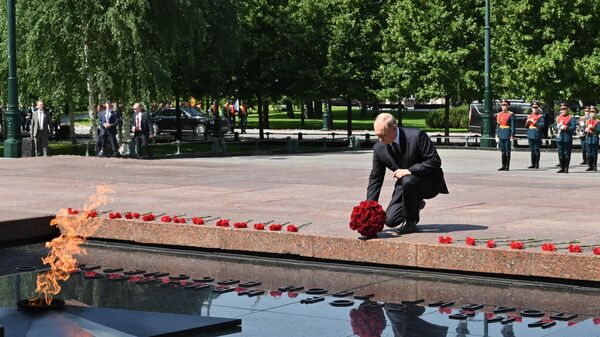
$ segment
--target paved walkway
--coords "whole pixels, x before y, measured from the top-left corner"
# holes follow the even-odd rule
[[[210,215],[230,218],[234,221],[242,220],[313,223],[302,230],[308,234],[354,238],[356,234],[348,229],[348,219],[353,206],[364,198],[371,159],[370,150],[327,154],[210,158],[146,161],[61,156],[0,161],[0,193],[5,197],[0,206],[0,220],[56,213],[62,207],[80,207],[98,184],[107,183],[115,188],[114,202],[108,209],[122,211],[133,210],[184,215],[189,217]],[[548,238],[557,241],[579,239],[586,243],[600,243],[600,229],[597,218],[600,208],[597,201],[600,189],[600,173],[584,173],[584,166],[573,166],[569,175],[554,174],[556,155],[543,153],[540,170],[527,170],[529,153],[514,153],[511,172],[496,172],[500,155],[494,151],[440,150],[450,193],[429,201],[421,216],[420,233],[401,237],[402,241],[436,242],[439,234],[450,234],[459,238],[468,235],[476,237]],[[391,195],[392,179],[388,174],[380,202],[386,205]],[[400,240],[389,230],[384,236]]]

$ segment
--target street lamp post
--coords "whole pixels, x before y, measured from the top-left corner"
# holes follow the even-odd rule
[[[22,156],[22,137],[20,127],[20,114],[17,101],[18,93],[17,82],[16,59],[15,14],[15,0],[7,0],[8,30],[8,101],[6,115],[6,125],[5,129],[6,135],[6,139],[4,143],[4,156],[7,157],[17,158]]]
[[[482,125],[481,123],[482,132],[481,147],[495,147],[493,120],[492,103],[491,96],[492,98],[490,79],[491,75],[490,62],[490,39],[491,41],[490,32],[490,0],[485,0],[485,67],[484,74],[485,80],[484,87],[484,112],[482,116]]]

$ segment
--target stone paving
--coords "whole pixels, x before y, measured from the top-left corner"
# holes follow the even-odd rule
[[[372,151],[350,151],[340,153],[138,161],[129,159],[109,159],[62,156],[46,158],[0,159],[0,193],[5,197],[0,204],[0,221],[54,214],[62,207],[80,207],[98,184],[108,183],[116,190],[113,203],[103,210],[167,213],[187,217],[208,215],[229,218],[233,221],[260,221],[291,222],[297,224],[312,223],[293,235],[309,235],[313,237],[354,240],[351,246],[360,245],[357,234],[348,229],[349,215],[353,206],[365,197]],[[600,207],[596,201],[600,185],[600,174],[584,172],[585,167],[577,165],[581,155],[575,152],[570,174],[555,174],[556,153],[542,152],[541,170],[528,170],[529,152],[514,152],[510,172],[497,172],[500,156],[497,151],[451,149],[439,149],[450,193],[429,200],[421,215],[420,232],[399,237],[393,230],[384,230],[379,239],[368,241],[368,247],[379,244],[389,250],[389,244],[421,244],[437,246],[438,235],[451,235],[455,241],[471,235],[477,239],[506,236],[512,239],[537,239],[552,242],[580,240],[582,245],[600,245],[600,229],[597,215]],[[583,247],[582,257],[593,273],[600,266],[590,247]],[[390,173],[386,178],[380,200],[385,206],[390,199],[393,180]],[[557,254],[567,256],[563,263],[572,263],[571,255],[563,248]],[[540,267],[553,262],[549,255],[544,253]],[[548,267],[544,275],[556,275],[555,267]],[[540,252],[540,241],[527,251]],[[454,246],[465,247],[464,243],[457,242]],[[477,255],[467,254],[476,260]],[[464,258],[462,252],[456,259]]]

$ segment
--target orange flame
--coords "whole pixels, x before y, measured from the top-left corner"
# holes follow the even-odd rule
[[[46,247],[51,249],[48,255],[42,259],[43,264],[50,266],[50,270],[43,274],[38,274],[37,279],[36,298],[29,300],[31,301],[40,302],[42,297],[47,305],[50,305],[54,296],[60,292],[61,288],[58,281],[67,281],[70,277],[70,271],[75,269],[77,260],[74,255],[86,254],[86,250],[80,246],[86,242],[86,238],[94,234],[100,226],[102,222],[98,217],[88,218],[86,213],[107,204],[112,201],[107,194],[114,193],[113,189],[106,185],[99,185],[96,189],[96,193],[88,198],[88,200],[84,206],[84,211],[75,216],[69,216],[68,209],[61,209],[53,220],[51,220],[51,226],[57,226],[61,232],[60,236],[46,243]]]

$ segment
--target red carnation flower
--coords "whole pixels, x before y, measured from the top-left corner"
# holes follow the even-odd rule
[[[569,321],[568,324],[569,327],[572,326],[576,325],[578,322],[574,321]]]
[[[270,296],[275,297],[281,297],[282,293],[282,292],[274,290],[271,290],[269,293]]]
[[[140,214],[137,212],[133,212],[132,215],[134,218],[138,219],[140,218]]]
[[[87,218],[96,218],[98,216],[98,212],[95,210],[90,210],[92,211],[88,211],[86,215]]]
[[[171,222],[172,220],[173,219],[169,216],[165,215],[166,216],[162,216],[161,219],[162,222]]]
[[[453,242],[453,241],[452,237],[448,236],[441,236],[438,238],[438,242],[442,244],[452,244]]]
[[[270,226],[268,227],[270,231],[280,231],[282,229],[282,225],[280,224],[270,224],[272,225],[268,225]]]
[[[229,227],[230,223],[229,225],[229,220],[227,219],[219,219],[216,224],[216,226],[223,227]]]
[[[192,217],[192,222],[197,225],[203,225],[205,223],[203,218],[199,217],[194,217],[193,219]]]
[[[288,297],[289,298],[295,298],[300,294],[297,292],[289,292],[287,293]]]
[[[600,255],[600,247],[594,247],[593,249],[593,253],[596,255]]]
[[[178,223],[186,223],[186,219],[184,218],[178,218]]]
[[[246,222],[237,222],[233,224],[234,228],[243,229],[247,228],[248,223]]]
[[[373,238],[377,236],[377,233],[382,231],[384,226],[386,215],[381,205],[377,202],[372,200],[363,201],[353,208],[349,225],[350,229],[355,230],[360,234],[367,238]]]
[[[513,249],[518,250],[522,250],[524,247],[523,243],[520,241],[511,241],[509,245],[510,248]]]
[[[132,219],[133,217],[132,213],[130,212],[126,212],[125,214],[125,218],[128,219]]]
[[[68,214],[71,215],[75,215],[79,214],[79,211],[75,209],[69,208],[68,209]]]
[[[156,219],[156,216],[151,213],[149,214],[147,214],[142,217],[143,221],[152,221]]]
[[[543,243],[541,247],[542,251],[549,251],[551,252],[556,251],[556,248],[554,244],[550,243]]]
[[[254,225],[254,229],[257,230],[264,230],[265,226],[263,223],[257,223],[255,224]]]
[[[468,236],[466,238],[466,245],[474,246],[476,245],[476,241],[475,238]]]
[[[288,225],[287,227],[287,231],[290,232],[298,232],[298,228],[295,225],[291,224],[293,225]]]
[[[596,325],[600,325],[600,318],[593,318],[593,323]]]
[[[570,244],[568,248],[569,252],[574,253],[582,253],[582,250],[580,245],[572,244]]]
[[[494,240],[488,240],[487,243],[487,247],[490,248],[495,248],[496,246],[496,244]]]

